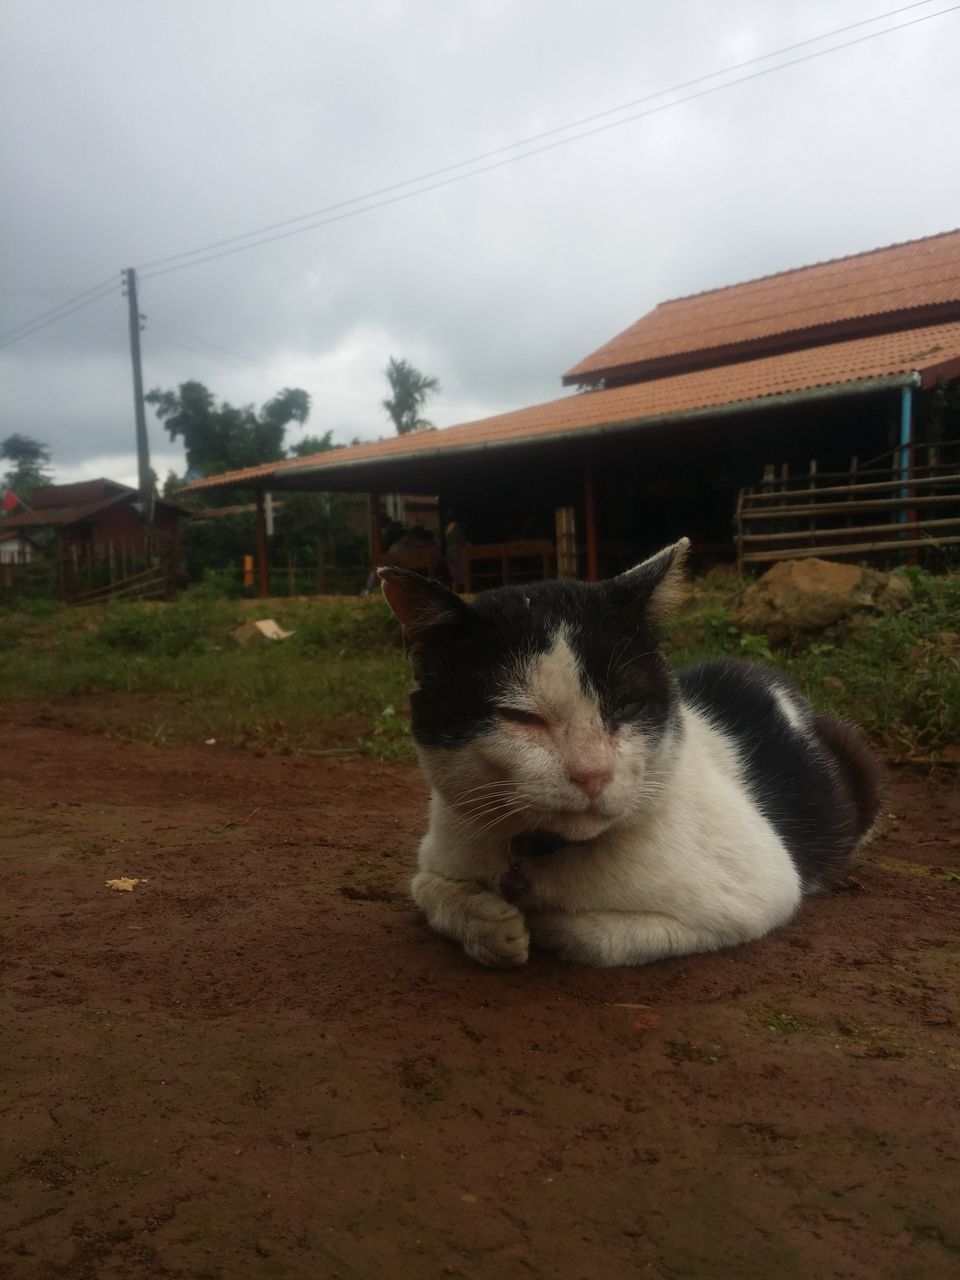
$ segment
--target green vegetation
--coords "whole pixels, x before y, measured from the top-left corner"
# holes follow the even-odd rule
[[[0,615],[0,698],[43,702],[46,722],[78,724],[157,744],[207,741],[287,753],[361,750],[389,758],[410,753],[405,716],[409,676],[395,621],[380,598],[272,603],[266,613],[293,634],[288,640],[239,643],[231,634],[243,623],[266,615],[258,602],[230,601],[199,590],[184,593],[175,604],[120,604],[101,609],[36,608]]]
[[[188,471],[211,475],[278,460],[284,457],[284,436],[287,425],[293,421],[303,425],[310,413],[310,397],[304,390],[286,388],[265,404],[258,413],[252,406],[235,407],[226,402],[219,403],[203,383],[191,380],[180,384],[176,390],[155,388],[144,397],[167,430],[172,442],[183,439]],[[165,486],[165,493],[175,488],[180,481],[171,474]]]
[[[46,602],[0,614],[0,698],[40,703],[47,721],[82,725],[154,743],[216,742],[282,752],[363,752],[386,760],[409,756],[407,704],[410,677],[395,621],[379,597],[258,602],[227,599],[212,584],[187,591],[173,604],[117,604],[99,609],[68,609]],[[931,757],[960,740],[960,658],[951,634],[960,629],[960,576],[935,578],[913,570],[914,602],[897,615],[869,620],[855,630],[818,640],[803,650],[771,652],[763,637],[742,634],[733,623],[732,608],[740,583],[707,577],[671,630],[671,653],[678,664],[724,653],[782,664],[818,707],[855,721],[889,751]],[[293,634],[287,641],[239,643],[232,634],[242,622],[270,615]]]
[[[0,491],[10,491],[22,502],[28,500],[36,488],[50,483],[51,477],[49,470],[51,454],[47,446],[34,438],[20,433],[14,433],[0,441],[0,462],[8,463],[8,469],[0,477]]]
[[[792,649],[771,651],[764,636],[743,634],[733,622],[732,605],[743,583],[737,580],[704,578],[690,605],[671,628],[672,658],[679,664],[724,654],[771,662],[784,668],[819,710],[840,716],[860,726],[866,733],[895,754],[933,754],[960,742],[960,649],[952,638],[960,629],[960,575],[933,576],[919,570],[906,570],[914,586],[914,601],[901,612],[884,617],[858,619],[855,627]]]
[[[425,375],[409,362],[391,356],[385,374],[390,385],[391,396],[381,402],[399,435],[414,431],[432,428],[432,424],[421,415],[429,395],[441,390],[438,378]]]

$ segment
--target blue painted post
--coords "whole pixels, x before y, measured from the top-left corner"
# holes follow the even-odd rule
[[[913,438],[913,388],[905,385],[901,390],[900,458],[899,462],[902,485],[900,492],[901,499],[906,500],[909,496],[907,487],[910,475]],[[900,522],[905,523],[907,519],[907,512],[905,507],[900,510]]]

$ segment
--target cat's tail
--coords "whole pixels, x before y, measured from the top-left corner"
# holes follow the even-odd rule
[[[856,835],[851,853],[872,835],[881,811],[882,793],[880,767],[874,755],[858,731],[848,724],[828,716],[818,715],[814,719],[816,731],[836,763],[849,800],[856,814]]]

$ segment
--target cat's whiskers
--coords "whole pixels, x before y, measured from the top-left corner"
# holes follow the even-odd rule
[[[476,798],[469,804],[465,806],[459,806],[453,811],[458,818],[472,819],[497,809],[507,808],[518,801],[528,798],[518,789],[512,793],[495,795],[489,798],[484,797]]]
[[[494,789],[475,789],[473,794],[466,793],[455,800],[455,807],[461,811],[470,811],[499,800],[507,799],[520,793],[522,789],[520,783],[512,782],[508,784],[499,785]]]
[[[502,826],[514,818],[520,817],[522,813],[532,812],[534,805],[521,805],[514,809],[508,809],[501,813],[495,814],[487,822],[473,823],[465,823],[461,829],[454,828],[454,832],[463,839],[469,836],[480,836],[489,831],[493,831],[494,827]]]
[[[605,675],[605,683],[609,687],[611,680],[611,670],[615,661],[619,655],[625,651],[630,642],[631,637],[626,637],[612,648]]]
[[[525,812],[530,812],[534,811],[536,807],[528,804],[506,814],[499,815],[489,822],[479,827],[474,829],[473,834],[480,836],[510,818],[519,816]]]
[[[518,783],[512,780],[502,780],[493,782],[488,782],[469,788],[458,795],[455,801],[458,805],[470,797],[479,794],[484,795],[488,794],[495,795],[497,792],[519,787]]]
[[[507,809],[514,805],[521,797],[517,795],[502,797],[495,801],[479,803],[475,805],[457,812],[457,818],[463,820],[470,821],[499,810]]]
[[[496,794],[488,800],[484,797],[475,797],[469,806],[452,810],[450,814],[452,830],[457,834],[480,834],[525,812],[534,812],[536,808],[519,784],[513,784],[513,794]]]

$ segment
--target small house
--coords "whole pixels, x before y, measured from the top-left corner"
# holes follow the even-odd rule
[[[113,594],[127,586],[137,595],[149,587],[149,594],[159,592],[160,582],[172,582],[180,559],[180,507],[166,500],[154,500],[151,512],[144,513],[137,489],[105,478],[66,484],[53,484],[40,487],[30,495],[29,508],[2,518],[0,532],[6,540],[15,537],[28,541],[33,550],[26,558],[35,564],[41,557],[55,574],[60,596],[69,599]]]

